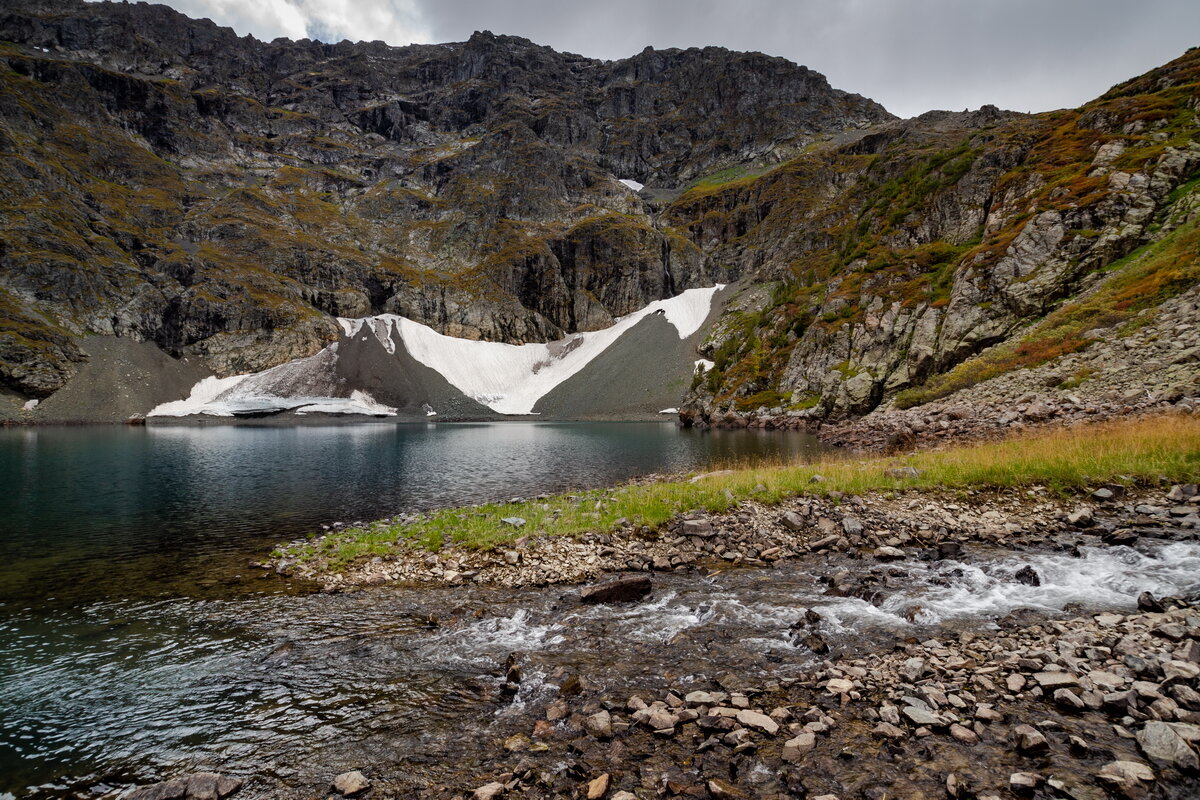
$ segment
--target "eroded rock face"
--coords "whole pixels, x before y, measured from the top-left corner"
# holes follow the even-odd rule
[[[16,44],[3,54],[0,148],[21,154],[0,166],[0,180],[8,189],[0,265],[0,382],[27,395],[46,396],[67,381],[81,355],[73,340],[85,332],[149,339],[176,355],[200,355],[220,374],[256,370],[314,352],[337,335],[330,315],[405,314],[451,335],[516,342],[554,339],[566,332],[604,327],[623,314],[718,277],[695,243],[660,226],[649,204],[616,179],[629,177],[670,193],[694,178],[749,159],[776,164],[824,135],[892,119],[878,103],[831,88],[821,74],[777,58],[713,48],[654,51],[610,63],[561,53],[518,38],[479,32],[463,43],[393,47],[375,43],[260,42],[160,5],[20,0],[0,11],[0,38]]]
[[[989,110],[965,114],[938,113],[879,126],[852,143],[801,158],[755,182],[697,198],[684,194],[673,207],[676,224],[688,231],[713,263],[743,263],[743,274],[767,283],[730,300],[730,310],[701,350],[716,366],[706,380],[697,383],[685,409],[710,421],[730,412],[778,415],[789,410],[823,418],[862,414],[995,345],[1015,342],[1070,297],[1087,297],[1110,279],[1138,283],[1127,271],[1141,261],[1133,256],[1111,274],[1098,271],[1175,233],[1189,238],[1196,221],[1196,193],[1179,189],[1200,165],[1200,125],[1190,93],[1200,55],[1190,53],[1069,115],[1024,116]],[[1140,300],[1107,298],[1108,317],[1092,309],[1093,329],[1065,327],[1057,333],[1060,351],[1073,352],[1117,334],[1114,328],[1129,317],[1119,306],[1154,304],[1151,292]],[[1134,111],[1161,102],[1178,108],[1178,127],[1161,120],[1148,129]],[[1046,342],[1028,350],[1026,360],[1036,365],[1056,354]],[[1173,80],[1190,87],[1167,96],[1157,93]],[[1187,288],[1187,279],[1162,298]]]

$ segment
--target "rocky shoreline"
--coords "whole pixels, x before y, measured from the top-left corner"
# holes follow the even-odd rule
[[[505,797],[694,798],[806,797],[815,800],[908,798],[1104,800],[1195,797],[1200,790],[1200,595],[1159,598],[1143,591],[1136,611],[1017,610],[989,624],[922,626],[871,647],[833,637],[819,611],[812,608],[792,628],[810,659],[801,675],[739,674],[737,666],[713,663],[711,673],[662,682],[643,691],[613,693],[579,673],[549,675],[553,695],[521,708],[524,730],[504,737],[453,777],[442,767],[424,776],[376,769],[369,762],[334,777],[327,789],[346,797],[499,798]],[[586,581],[575,602],[639,602],[652,590],[655,571],[766,569],[785,559],[849,558],[862,564],[830,575],[825,594],[876,602],[901,587],[916,564],[958,558],[966,546],[1078,555],[1080,546],[1142,548],[1152,542],[1200,539],[1200,495],[1195,485],[1144,487],[1135,493],[1110,484],[1067,502],[1040,490],[967,492],[940,496],[914,492],[795,500],[779,508],[747,503],[727,515],[684,515],[657,536],[634,530],[572,542],[533,538],[494,553],[447,553],[375,561],[325,584],[326,591],[347,591],[391,581],[450,584],[489,582],[513,587]],[[517,697],[524,678],[521,653],[514,653],[500,669],[502,696]],[[250,778],[240,797],[300,797],[303,793]],[[159,783],[131,794],[139,800],[202,795],[169,793]],[[1043,578],[1027,566],[1015,578],[1035,584]]]
[[[704,685],[682,685],[661,696],[602,697],[572,695],[552,703],[529,737],[506,739],[498,753],[496,775],[472,791],[477,800],[506,796],[614,798],[665,796],[728,798],[758,797],[859,798],[961,798],[1060,797],[1075,800],[1194,796],[1199,787],[1196,744],[1200,743],[1200,613],[1193,598],[1156,599],[1145,595],[1142,605],[1160,610],[1129,614],[1109,613],[1029,624],[1006,620],[999,631],[897,644],[893,652],[832,658],[800,680],[750,684],[729,672]],[[564,750],[572,755],[565,772],[546,769]],[[430,797],[455,796],[434,790]]]
[[[334,571],[318,560],[303,562],[287,555],[254,564],[282,575],[319,582],[324,591],[340,591],[390,583],[421,585],[480,583],[511,587],[582,583],[616,571],[655,572],[747,566],[762,567],[808,554],[841,553],[876,563],[953,553],[972,541],[1014,549],[1049,546],[1066,550],[1076,545],[1079,535],[1094,535],[1108,543],[1132,545],[1143,535],[1194,540],[1200,533],[1194,487],[1131,490],[1121,485],[1106,485],[1072,501],[1054,497],[1043,486],[1022,490],[911,491],[850,496],[803,496],[777,506],[745,501],[727,514],[684,513],[660,531],[626,524],[618,530],[577,537],[533,535],[517,538],[508,546],[482,550],[451,546],[434,553],[401,540],[390,554]],[[407,521],[400,517],[374,523],[381,526]],[[337,528],[324,535],[339,536]]]

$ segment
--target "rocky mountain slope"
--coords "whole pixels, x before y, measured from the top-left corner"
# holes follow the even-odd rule
[[[1086,349],[1095,340],[1125,338],[1153,320],[1158,306],[1199,284],[1197,209],[1200,204],[1200,50],[1194,49],[1164,67],[1122,84],[1082,108],[1025,117],[988,108],[972,113],[931,112],[915,119],[883,125],[853,144],[802,155],[770,173],[683,195],[667,213],[715,262],[741,263],[746,288],[704,349],[716,367],[693,388],[691,418],[712,422],[764,409],[771,416],[824,417],[862,414],[886,402],[909,408]],[[1182,355],[1187,368],[1172,389],[1196,396],[1197,358],[1193,348]],[[1092,374],[1060,377],[1088,381]]]
[[[612,325],[615,318],[695,287],[731,282],[726,310],[699,349],[715,365],[690,386],[684,419],[707,425],[758,414],[792,421],[860,415],[878,407],[916,406],[1126,335],[1153,321],[1158,306],[1197,285],[1200,49],[1119,86],[1082,108],[1032,115],[1000,111],[934,112],[900,122],[871,100],[833,89],[820,74],[778,58],[711,48],[644,52],[607,63],[484,32],[462,43],[394,48],[381,43],[261,42],[156,5],[15,0],[0,11],[0,369],[0,390],[14,405],[54,394],[80,372],[95,333],[139,340],[222,376],[261,370],[315,354],[341,336],[335,318],[398,314],[451,336],[516,343],[548,341]],[[1195,396],[1195,353],[1174,366],[1172,390]]]
[[[81,334],[98,333],[150,340],[174,356],[200,356],[220,374],[257,370],[313,353],[338,336],[334,317],[396,312],[449,334],[511,342],[541,341],[610,325],[615,317],[737,271],[708,264],[699,245],[664,225],[620,178],[672,189],[699,176],[750,159],[782,160],[823,136],[891,119],[875,102],[830,88],[823,76],[781,59],[717,49],[646,51],[630,59],[603,63],[483,31],[462,43],[397,48],[375,43],[260,42],[158,5],[21,1],[0,10],[0,238],[0,382],[25,396],[44,397],[61,387],[79,368]]]

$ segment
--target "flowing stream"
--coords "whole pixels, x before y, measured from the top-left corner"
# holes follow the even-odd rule
[[[527,731],[569,675],[614,696],[707,680],[729,671],[749,681],[799,673],[816,660],[793,627],[810,607],[822,615],[821,632],[839,647],[875,647],[908,637],[928,638],[983,624],[1018,608],[1056,612],[1073,603],[1088,609],[1132,609],[1141,590],[1167,595],[1200,590],[1200,544],[1160,542],[1133,549],[1083,546],[1080,556],[970,548],[957,560],[869,565],[883,577],[877,602],[827,595],[825,577],[866,564],[839,556],[797,561],[768,569],[734,569],[656,575],[653,596],[639,605],[583,606],[572,587],[508,590],[487,587],[381,588],[335,596],[282,590],[273,577],[220,583],[223,592],[197,583],[193,561],[168,592],[105,594],[121,580],[101,581],[86,592],[71,588],[69,581],[96,568],[79,566],[51,590],[22,598],[10,593],[0,610],[0,791],[22,796],[84,796],[199,769],[268,777],[295,786],[324,786],[335,773],[368,766],[375,772],[414,770],[448,779],[483,768],[497,738]],[[503,663],[515,651],[526,673],[516,699],[502,697]],[[130,563],[138,586],[147,586],[137,557],[117,555],[108,569],[119,574]],[[241,553],[257,538],[218,539],[214,552]],[[1030,587],[1013,577],[1026,564],[1039,571],[1043,584]]]

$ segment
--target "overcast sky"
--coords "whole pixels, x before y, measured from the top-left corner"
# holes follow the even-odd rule
[[[267,41],[278,36],[332,41],[381,39],[390,43],[462,41],[480,29],[522,36],[558,49],[604,59],[624,58],[649,45],[658,48],[715,45],[782,56],[826,74],[833,86],[872,97],[900,116],[911,116],[933,108],[959,110],[991,103],[1021,112],[1078,106],[1119,82],[1172,59],[1200,41],[1200,0],[726,0],[287,0],[166,0],[167,4],[195,17],[204,17]]]

